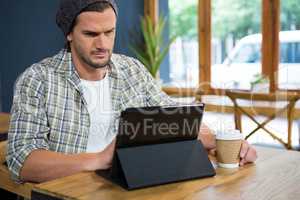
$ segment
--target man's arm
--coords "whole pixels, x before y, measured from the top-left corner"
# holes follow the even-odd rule
[[[105,150],[99,153],[85,153],[69,155],[53,152],[45,150],[36,150],[32,151],[25,161],[20,173],[20,179],[25,182],[29,181],[32,182],[43,182],[66,176],[85,171],[93,171],[99,169],[108,169],[111,165],[111,163],[115,146],[115,142],[112,142]]]
[[[110,145],[107,149],[100,153],[94,154],[88,154],[66,155],[50,151],[49,142],[49,138],[50,128],[48,122],[48,117],[46,113],[46,101],[45,97],[46,95],[43,74],[39,68],[39,66],[34,68],[30,68],[22,74],[16,83],[15,87],[14,100],[11,112],[10,130],[8,136],[8,144],[6,160],[13,179],[16,181],[23,181],[40,182],[53,179],[83,171],[86,171],[98,169],[104,169],[109,168],[114,149],[114,143]]]

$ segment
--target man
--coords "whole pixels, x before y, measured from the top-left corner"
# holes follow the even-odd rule
[[[110,167],[115,143],[114,139],[117,133],[118,118],[121,111],[128,107],[136,107],[158,105],[169,105],[174,103],[165,93],[161,92],[159,88],[141,63],[134,59],[121,55],[112,54],[114,43],[118,11],[114,0],[62,0],[57,16],[57,23],[64,33],[67,40],[67,47],[54,56],[46,59],[28,68],[18,79],[16,83],[9,135],[9,143],[7,157],[8,166],[15,180],[21,181],[42,182],[84,171],[91,171],[99,169],[106,169]],[[241,152],[241,165],[247,162],[253,162],[256,158],[256,151],[245,142]],[[199,136],[207,150],[215,149],[215,139],[208,129],[203,131]]]

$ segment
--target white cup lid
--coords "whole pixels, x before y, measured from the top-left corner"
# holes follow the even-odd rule
[[[229,130],[220,130],[216,131],[216,139],[223,140],[240,140],[244,138],[242,133],[239,130],[233,129]]]

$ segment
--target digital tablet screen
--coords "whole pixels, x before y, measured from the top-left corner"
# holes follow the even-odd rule
[[[197,138],[204,110],[204,104],[185,105],[164,107],[151,107],[129,108],[122,112],[120,117],[118,134],[117,139],[117,147],[121,148],[124,147],[145,145],[179,141],[186,140],[192,140]]]

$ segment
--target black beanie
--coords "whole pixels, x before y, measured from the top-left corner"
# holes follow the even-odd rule
[[[118,15],[118,11],[117,6],[114,0],[61,0],[59,9],[56,16],[56,22],[59,27],[60,27],[66,37],[71,31],[71,29],[76,18],[81,12],[83,10],[92,4],[100,2],[106,2],[110,4],[114,11],[117,17]]]

